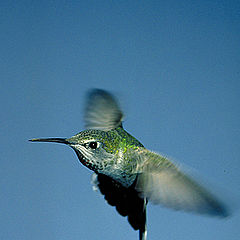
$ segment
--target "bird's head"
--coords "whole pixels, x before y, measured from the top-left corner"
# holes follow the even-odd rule
[[[52,142],[65,144],[71,147],[76,153],[81,163],[90,169],[96,172],[100,171],[105,168],[109,165],[113,164],[114,158],[117,151],[117,148],[119,144],[119,140],[114,131],[106,131],[90,129],[89,130],[85,130],[77,134],[70,138],[42,138],[32,139],[29,141],[36,142]]]

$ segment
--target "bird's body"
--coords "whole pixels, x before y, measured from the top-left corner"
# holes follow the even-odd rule
[[[98,144],[102,144],[94,151],[97,157],[91,156],[87,157],[87,161],[84,159],[80,160],[82,164],[98,173],[104,174],[112,178],[122,184],[123,186],[128,187],[133,183],[136,177],[135,171],[137,163],[137,159],[133,157],[135,150],[143,148],[143,145],[137,140],[125,131],[121,126],[116,129],[107,131],[97,130],[87,130],[83,131],[69,139],[66,141],[77,143],[79,143],[79,150],[87,155],[89,148],[84,147],[84,144],[88,144],[88,137],[91,136],[90,141],[94,140]]]
[[[148,200],[164,206],[178,210],[192,211],[198,213],[219,216],[227,216],[228,212],[222,203],[218,200],[208,191],[183,172],[167,158],[148,150],[136,139],[124,130],[122,126],[122,122],[123,114],[117,102],[113,96],[107,92],[102,90],[94,90],[88,95],[85,113],[85,120],[86,130],[83,131],[68,139],[59,138],[33,139],[30,141],[47,142],[55,142],[67,144],[75,151],[81,163],[94,172],[93,183],[100,191],[110,205],[115,206],[118,212],[123,216],[128,216],[129,222],[134,229],[139,231],[141,240],[146,240],[146,207]]]

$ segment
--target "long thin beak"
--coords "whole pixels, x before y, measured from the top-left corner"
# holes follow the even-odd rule
[[[31,139],[28,141],[35,142],[52,142],[66,144],[70,144],[66,139],[62,138],[37,138],[35,139]]]

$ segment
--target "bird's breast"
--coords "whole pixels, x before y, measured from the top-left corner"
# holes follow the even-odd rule
[[[135,173],[134,175],[132,170],[134,165],[132,160],[132,162],[127,159],[124,153],[124,152],[125,151],[119,150],[117,154],[115,156],[112,162],[112,164],[108,164],[105,168],[100,171],[99,172],[106,175],[110,177],[121,184],[125,187],[128,187],[132,185],[136,178],[136,174]]]

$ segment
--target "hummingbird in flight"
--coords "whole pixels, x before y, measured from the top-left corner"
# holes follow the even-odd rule
[[[92,183],[104,196],[106,200],[111,206],[115,206],[119,214],[127,217],[130,224],[134,230],[139,230],[139,240],[147,240],[146,213],[147,201],[177,210],[181,210],[214,216],[227,217],[229,214],[226,206],[208,190],[192,178],[186,174],[176,165],[166,157],[145,148],[139,141],[124,130],[122,123],[124,115],[115,97],[107,91],[98,89],[93,89],[88,94],[84,114],[85,130],[69,138],[41,138],[31,139],[32,142],[52,142],[66,144],[74,150],[81,163],[88,168],[93,171]]]

